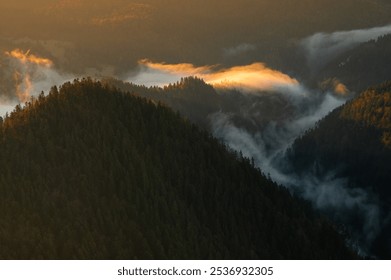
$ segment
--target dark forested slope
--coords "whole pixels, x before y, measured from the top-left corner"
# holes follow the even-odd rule
[[[199,78],[190,76],[186,77],[175,83],[162,88],[158,87],[147,87],[111,78],[106,78],[102,80],[102,84],[113,86],[127,92],[159,102],[164,103],[194,123],[208,130],[212,130],[210,117],[215,113],[219,112],[232,115],[232,121],[237,125],[255,133],[262,130],[271,122],[279,123],[294,116],[298,113],[295,107],[286,95],[279,93],[263,91],[255,94],[246,94],[237,89],[221,88],[215,88]]]
[[[312,213],[309,208],[263,176],[249,161],[229,151],[216,140],[164,106],[114,90],[87,79],[64,84],[59,91],[55,87],[47,97],[42,96],[30,102],[23,108],[19,107],[0,123],[0,259],[36,258],[55,259],[120,259],[147,258],[163,259],[256,258],[289,259],[350,258],[355,257],[345,247],[343,241],[330,225]]]
[[[391,70],[391,34],[389,34],[362,44],[354,49],[342,54],[332,61],[329,64],[322,72],[317,75],[318,79],[334,77],[337,77],[347,85],[350,90],[358,91],[359,92],[365,90],[368,86],[381,83],[389,78]]]
[[[391,179],[390,167],[391,157],[391,82],[387,82],[377,87],[370,88],[343,106],[336,109],[322,120],[318,122],[317,126],[295,141],[289,153],[294,165],[297,170],[307,170],[316,163],[316,166],[323,166],[318,170],[334,170],[340,167],[341,175],[351,177],[351,186],[371,186],[379,193],[391,198],[391,191],[388,186]]]
[[[310,169],[318,177],[326,176],[330,171],[335,172],[335,176],[348,179],[348,187],[353,188],[361,188],[372,194],[379,197],[380,204],[384,218],[384,229],[382,235],[378,237],[372,250],[376,254],[384,258],[390,258],[391,246],[391,224],[389,218],[391,211],[391,190],[390,186],[391,176],[391,82],[385,82],[379,86],[370,88],[343,106],[336,109],[318,123],[316,127],[295,141],[288,154],[293,170],[301,176],[305,176]]]

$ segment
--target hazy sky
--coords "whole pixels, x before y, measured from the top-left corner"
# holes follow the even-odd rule
[[[297,59],[290,60],[293,55],[292,51],[306,38],[313,54],[323,54],[328,51],[329,38],[338,37],[339,42],[347,42],[344,38],[351,36],[349,30],[366,29],[390,24],[391,2],[378,0],[232,0],[57,0],[31,0],[8,1],[2,0],[0,4],[0,92],[2,103],[12,100],[23,101],[31,94],[48,90],[52,84],[58,84],[75,77],[86,76],[114,76],[128,80],[132,77],[142,81],[158,76],[163,79],[168,65],[175,67],[187,64],[197,69],[214,67],[214,74],[197,72],[180,72],[170,78],[195,73],[215,84],[228,77],[233,83],[243,82],[244,76],[233,78],[232,73],[245,73],[246,87],[250,84],[249,78],[262,72],[262,77],[257,77],[256,83],[268,84],[268,79],[277,77],[280,81],[286,78],[295,80],[298,74],[290,69],[301,69],[306,65],[297,65]],[[140,71],[140,61],[151,61],[146,72]],[[50,65],[38,64],[34,57],[51,61]],[[12,56],[13,51],[20,56]]]
[[[346,0],[224,0],[48,0],[1,0],[0,5],[0,50],[4,52],[17,48],[24,50],[30,49],[39,55],[50,58],[59,68],[72,72],[98,71],[108,73],[115,71],[122,71],[136,65],[139,60],[144,58],[171,63],[181,63],[186,62],[201,65],[209,65],[219,63],[234,65],[251,63],[256,61],[273,63],[278,48],[283,44],[305,37],[317,32],[329,32],[386,25],[390,22],[391,6],[388,1]]]
[[[390,24],[391,2],[378,0],[257,0],[110,0],[31,0],[7,1],[2,0],[0,4],[0,86],[1,102],[26,100],[30,94],[48,90],[52,84],[58,84],[75,77],[86,76],[114,76],[128,80],[132,77],[141,82],[158,76],[163,79],[168,66],[176,67],[187,64],[195,69],[171,75],[170,79],[185,75],[196,74],[215,84],[228,77],[234,83],[246,81],[246,88],[250,84],[249,79],[255,72],[257,86],[268,84],[268,79],[296,79],[298,74],[290,69],[301,69],[306,65],[297,65],[297,59],[290,60],[293,55],[292,50],[302,45],[303,38],[307,38],[304,46],[310,46],[312,61],[330,50],[328,40],[337,37],[337,46],[350,41],[351,34],[349,30],[366,29]],[[192,70],[211,67],[215,65],[214,74]],[[41,64],[31,58],[47,59],[51,65]],[[140,61],[149,61],[150,63],[140,71]],[[240,73],[245,76],[233,77],[231,73]],[[160,82],[148,81],[152,85]],[[360,30],[353,34],[363,34]]]

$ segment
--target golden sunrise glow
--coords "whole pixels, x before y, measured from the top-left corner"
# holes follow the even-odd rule
[[[16,97],[17,95],[19,101],[22,102],[27,102],[30,97],[30,93],[32,89],[32,85],[31,78],[29,74],[23,75],[17,71],[15,71],[13,79],[14,77],[16,92]]]
[[[179,64],[175,64],[155,63],[148,60],[140,60],[139,64],[151,70],[157,71],[166,74],[171,74],[177,76],[196,76],[202,78],[208,83],[218,87],[242,87],[254,90],[272,90],[279,87],[290,86],[298,86],[299,82],[295,79],[285,74],[267,67],[262,63],[254,63],[250,65],[240,66],[224,69],[217,69],[217,66],[207,66],[195,67],[194,65],[185,63]]]
[[[5,52],[5,55],[17,62],[14,66],[13,73],[13,79],[15,86],[15,94],[20,102],[26,102],[30,97],[34,87],[33,84],[33,78],[38,68],[45,69],[49,68],[53,66],[53,62],[49,59],[41,57],[31,54],[29,49],[27,52],[25,52],[19,49],[13,49],[15,50]]]
[[[220,86],[241,85],[253,89],[272,89],[279,86],[295,86],[299,84],[297,80],[292,78],[287,75],[275,70],[268,68],[262,63],[255,63],[250,65],[234,67],[214,73],[208,76],[206,80],[207,82],[216,86]]]
[[[211,72],[216,66],[206,66],[196,67],[192,64],[188,63],[173,64],[159,63],[152,62],[146,59],[144,59],[139,61],[139,64],[151,69],[156,70],[162,71],[162,72],[185,76],[198,75],[205,75]]]
[[[29,49],[26,53],[19,49],[16,49],[9,52],[5,52],[6,55],[10,57],[14,58],[18,60],[23,64],[30,63],[38,65],[48,67],[52,67],[53,63],[50,59],[39,57],[32,54],[30,54],[30,50]]]
[[[335,92],[340,95],[346,95],[350,92],[349,91],[345,85],[341,83],[337,83],[335,86]]]
[[[320,83],[321,88],[322,88],[325,90],[330,90],[334,92],[336,94],[341,96],[345,96],[349,95],[350,92],[346,85],[342,83],[339,79],[335,78],[331,78],[333,79],[327,79]]]

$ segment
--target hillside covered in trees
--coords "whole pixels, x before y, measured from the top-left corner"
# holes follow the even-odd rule
[[[0,259],[254,259],[333,259],[356,258],[345,246],[343,239],[328,222],[316,215],[306,204],[294,198],[284,189],[267,179],[250,161],[231,151],[215,139],[163,105],[122,92],[88,79],[65,84],[58,89],[54,86],[47,96],[41,95],[27,103],[23,108],[19,106],[0,123]]]
[[[391,33],[380,37],[375,40],[371,40],[358,46],[352,50],[346,52],[340,55],[332,61],[329,64],[322,72],[317,75],[318,80],[333,77],[337,77],[347,85],[349,89],[359,92],[363,91],[369,86],[379,84],[390,78],[391,66]]]
[[[232,88],[216,88],[197,77],[192,76],[181,78],[178,82],[162,87],[146,87],[112,78],[108,78],[102,79],[102,83],[145,98],[158,102],[162,102],[174,110],[179,112],[190,121],[207,130],[212,130],[211,120],[210,118],[214,113],[221,112],[229,114],[232,118],[233,123],[250,131],[255,132],[262,130],[271,122],[279,123],[298,114],[297,109],[287,97],[281,93],[263,91],[256,94],[246,94],[239,90]]]
[[[391,226],[388,218],[391,212],[391,191],[390,187],[391,177],[390,167],[391,157],[391,82],[385,82],[379,86],[370,88],[346,104],[336,109],[322,120],[318,122],[317,126],[295,141],[288,154],[292,169],[301,176],[305,176],[310,170],[319,177],[325,176],[328,172],[333,171],[336,177],[348,179],[348,187],[353,188],[362,188],[378,197],[382,208],[385,225],[384,233],[378,238],[373,250],[382,257],[389,258],[391,250],[391,241],[389,237],[391,232]]]

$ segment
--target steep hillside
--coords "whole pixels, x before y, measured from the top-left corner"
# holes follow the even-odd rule
[[[318,79],[336,77],[341,80],[347,85],[350,90],[359,91],[365,90],[368,86],[381,83],[389,78],[391,70],[391,34],[381,37],[376,40],[372,40],[361,45],[352,50],[342,54],[335,59],[318,75]]]
[[[319,177],[325,176],[332,171],[336,173],[335,177],[348,178],[348,187],[353,188],[361,188],[379,197],[380,202],[384,215],[385,230],[375,246],[374,250],[380,255],[389,258],[391,250],[391,242],[389,238],[391,231],[390,223],[388,218],[391,212],[391,191],[390,187],[391,177],[390,167],[391,157],[391,82],[387,82],[377,87],[370,88],[343,106],[338,108],[318,123],[316,127],[297,139],[288,153],[292,170],[301,176],[305,176],[309,170]]]
[[[57,259],[251,259],[331,259],[354,258],[332,226],[315,215],[305,204],[295,199],[286,191],[270,181],[247,160],[231,152],[207,133],[201,131],[164,106],[106,87],[87,79],[64,84],[59,91],[54,87],[46,98],[42,95],[28,103],[24,108],[18,107],[0,123],[0,259],[28,259],[32,258]]]
[[[210,118],[212,114],[220,112],[231,115],[233,117],[232,121],[239,126],[253,132],[260,131],[271,122],[278,123],[294,116],[298,113],[292,102],[286,94],[271,92],[257,92],[253,94],[247,94],[235,89],[223,88],[215,88],[204,81],[196,77],[185,77],[176,83],[163,87],[147,87],[134,84],[111,78],[103,79],[102,83],[112,86],[155,101],[164,103],[174,110],[179,112],[191,121],[204,128],[211,131],[211,122]]]
[[[114,87],[126,92],[130,92],[135,95],[147,98],[156,102],[161,102],[174,110],[179,112],[193,122],[205,128],[209,126],[208,115],[221,109],[225,102],[222,96],[218,95],[215,89],[210,85],[206,84],[203,80],[196,77],[187,77],[182,79],[178,82],[162,88],[158,87],[148,87],[126,82],[112,78],[107,78],[102,80],[103,84]]]
[[[387,82],[378,87],[368,89],[354,99],[343,106],[336,109],[328,116],[318,122],[317,126],[309,131],[294,143],[290,153],[295,167],[299,170],[306,170],[316,163],[327,170],[340,167],[342,171],[341,175],[355,178],[351,186],[372,186],[382,194],[391,197],[391,192],[388,187],[391,177],[387,163],[391,161],[391,142],[390,138],[391,126],[391,83]]]

